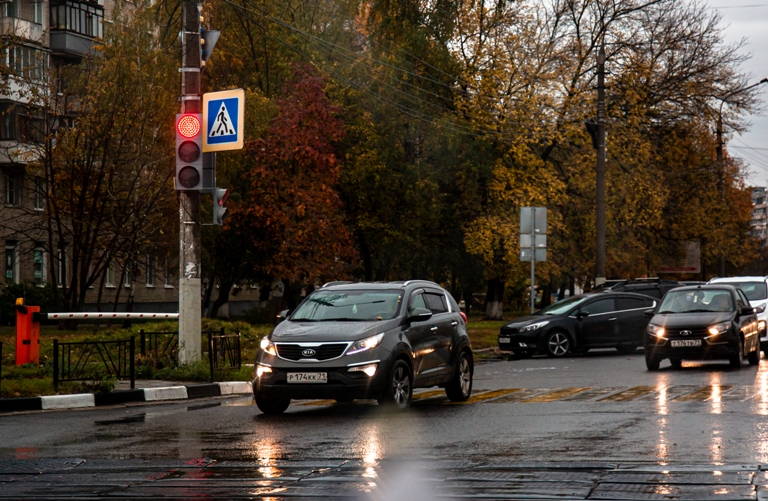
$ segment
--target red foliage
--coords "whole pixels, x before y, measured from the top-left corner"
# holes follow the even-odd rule
[[[345,225],[341,202],[335,187],[339,180],[339,165],[334,146],[345,135],[337,115],[339,110],[330,103],[324,91],[324,80],[310,68],[297,68],[284,90],[284,99],[278,101],[279,113],[271,125],[266,138],[250,142],[247,146],[253,167],[248,174],[251,184],[249,197],[239,209],[252,232],[254,246],[267,258],[264,272],[277,278],[306,282],[343,277],[356,257],[351,236]]]

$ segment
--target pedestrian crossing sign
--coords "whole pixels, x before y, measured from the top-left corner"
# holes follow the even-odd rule
[[[235,90],[207,93],[203,95],[203,127],[206,132],[203,137],[203,152],[211,152],[241,149],[243,145],[244,121],[244,89],[235,89]]]

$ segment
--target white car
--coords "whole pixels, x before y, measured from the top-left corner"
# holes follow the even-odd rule
[[[715,278],[707,282],[711,284],[725,284],[734,286],[740,288],[745,294],[750,302],[750,306],[755,309],[758,319],[758,326],[760,338],[760,348],[768,359],[768,334],[765,327],[768,323],[768,277],[762,276],[742,276],[740,277]]]

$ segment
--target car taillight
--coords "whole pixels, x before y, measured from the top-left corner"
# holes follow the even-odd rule
[[[459,314],[461,317],[465,325],[467,325],[468,322],[467,317],[465,313],[460,311]]]

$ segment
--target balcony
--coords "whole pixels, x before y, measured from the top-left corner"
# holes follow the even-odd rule
[[[4,17],[0,19],[0,26],[3,34],[13,34],[18,37],[42,44],[43,42],[43,26],[30,21],[18,18],[10,17]]]
[[[53,54],[64,57],[75,58],[79,58],[90,52],[93,44],[93,38],[69,31],[57,31],[51,30],[50,35],[50,48]]]

